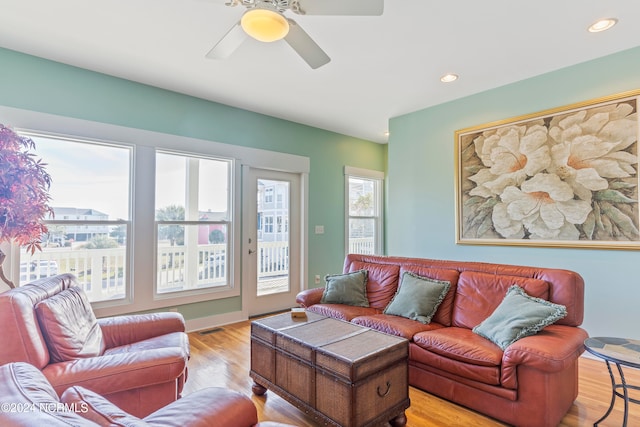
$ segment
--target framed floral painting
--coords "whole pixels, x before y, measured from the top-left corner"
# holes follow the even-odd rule
[[[455,132],[456,150],[456,242],[460,244],[512,245],[622,249],[640,249],[640,225],[638,201],[638,137],[639,131],[638,102],[640,94],[638,90],[461,130]]]

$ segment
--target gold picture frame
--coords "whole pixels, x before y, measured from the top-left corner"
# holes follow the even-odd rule
[[[638,112],[640,90],[636,90],[455,131],[456,157],[456,244],[622,249],[640,249],[640,217],[638,203],[638,138],[640,131]]]

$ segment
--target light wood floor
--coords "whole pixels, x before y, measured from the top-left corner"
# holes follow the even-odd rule
[[[213,386],[225,387],[237,390],[250,397],[257,406],[260,420],[277,421],[303,427],[319,427],[314,421],[292,405],[270,392],[261,397],[253,395],[251,391],[252,382],[248,374],[250,367],[250,322],[246,321],[207,331],[189,333],[192,355],[189,365],[189,377],[184,390],[185,395],[202,388]],[[611,385],[604,361],[581,357],[580,362],[579,396],[559,426],[565,427],[590,426],[607,410],[611,396]],[[457,405],[411,387],[410,391],[411,407],[407,410],[408,426],[414,427],[423,426],[456,426],[473,427],[504,426],[504,424]],[[600,426],[605,427],[622,425],[622,402],[619,398],[614,411]],[[631,404],[628,426],[640,426],[640,405]],[[640,384],[640,370],[627,369],[625,373],[628,384]]]

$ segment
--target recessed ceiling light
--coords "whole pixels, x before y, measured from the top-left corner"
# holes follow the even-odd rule
[[[619,21],[615,18],[605,18],[607,19],[602,19],[597,21],[590,26],[588,27],[588,31],[593,33],[600,32],[607,30],[614,26]]]
[[[440,79],[441,82],[445,83],[449,83],[457,80],[459,76],[455,74],[451,73],[450,73],[443,75]]]

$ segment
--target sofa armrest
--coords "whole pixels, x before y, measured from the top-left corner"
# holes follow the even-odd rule
[[[319,304],[322,298],[323,293],[325,288],[321,287],[323,288],[319,288],[307,289],[302,291],[297,294],[296,298],[296,302],[301,306],[306,308],[316,304]]]
[[[185,322],[183,317],[180,313],[172,312],[162,312],[145,314],[116,316],[98,319],[98,322],[102,330],[104,340],[107,348],[111,348],[145,340],[157,336],[163,335],[174,332],[185,332]]]
[[[151,425],[161,425],[165,427],[181,427],[185,426],[196,427],[221,426],[230,427],[251,427],[258,422],[257,410],[251,399],[241,393],[224,388],[210,387],[192,393],[156,411],[144,418],[145,422]]]
[[[517,385],[517,365],[525,365],[546,372],[558,372],[570,368],[584,351],[584,340],[589,336],[584,329],[578,327],[559,325],[550,325],[537,334],[529,337],[522,338],[505,349],[502,361],[501,383],[504,387],[515,389]]]
[[[178,347],[168,347],[170,348],[153,349],[127,353],[120,353],[80,359],[51,364],[45,367],[42,371],[59,395],[73,385],[82,386],[103,395],[174,381],[185,371],[188,357],[184,350]]]
[[[73,409],[75,413],[97,425],[108,427],[116,425],[125,425],[129,427],[148,427],[149,425],[142,420],[124,411],[110,402],[105,398],[85,388],[78,386],[74,386],[67,389],[62,395],[60,401]]]

